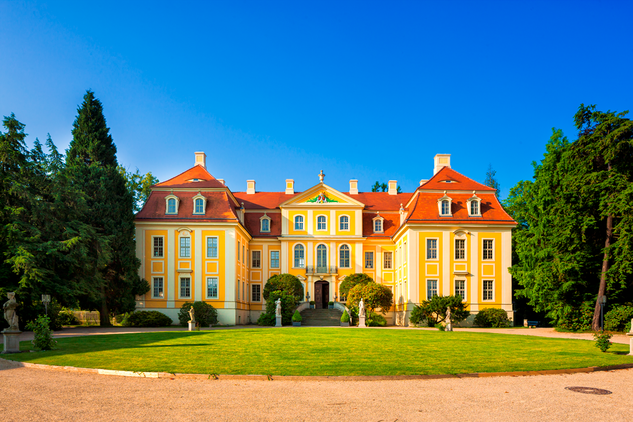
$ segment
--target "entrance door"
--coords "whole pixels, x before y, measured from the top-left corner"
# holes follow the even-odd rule
[[[329,283],[325,281],[317,281],[315,284],[315,309],[327,309],[329,300]]]

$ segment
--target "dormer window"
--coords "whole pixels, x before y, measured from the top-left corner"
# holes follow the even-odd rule
[[[452,203],[452,198],[448,197],[446,193],[448,192],[444,191],[444,196],[438,199],[438,207],[439,215],[443,217],[452,217],[451,207]]]
[[[260,219],[260,232],[264,233],[268,233],[270,232],[271,222],[271,218],[265,213]]]
[[[178,214],[179,202],[179,198],[172,193],[165,198],[166,200],[166,214]]]
[[[469,216],[480,217],[481,217],[481,198],[477,197],[475,191],[473,191],[473,196],[467,200],[468,204],[468,210]]]
[[[373,232],[376,233],[384,233],[384,218],[377,213],[376,217],[373,218]]]
[[[199,192],[193,199],[194,209],[193,215],[194,214],[200,215],[205,214],[206,202],[206,198]]]

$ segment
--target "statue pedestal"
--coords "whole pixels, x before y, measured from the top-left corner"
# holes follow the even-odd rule
[[[630,351],[628,355],[629,355],[633,356],[633,332],[630,332],[626,335],[630,337]],[[633,328],[632,329],[633,331]]]
[[[195,323],[192,322],[188,322],[188,331],[193,331],[195,328]]]
[[[10,331],[7,329],[2,332],[3,334],[4,350],[3,348],[2,354],[16,353],[20,353],[19,346],[19,337],[22,331]]]
[[[276,323],[275,327],[282,327],[282,317],[280,316],[276,316]]]
[[[367,327],[365,323],[365,316],[363,315],[364,316],[359,316],[359,323],[358,327],[361,328],[365,328]]]

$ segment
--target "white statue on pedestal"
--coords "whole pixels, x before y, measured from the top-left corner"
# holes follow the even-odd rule
[[[450,307],[451,306],[447,307],[446,318],[446,331],[453,331],[451,317],[451,311]]]
[[[359,318],[364,317],[365,315],[365,308],[363,299],[361,298],[360,302],[359,303]]]
[[[280,317],[281,315],[281,300],[279,297],[276,302],[275,300],[276,308],[276,309],[275,313],[277,317]]]
[[[9,300],[3,304],[4,316],[5,320],[8,322],[9,326],[6,331],[19,331],[18,317],[15,311],[18,305],[15,299],[15,292],[8,292],[7,296]]]

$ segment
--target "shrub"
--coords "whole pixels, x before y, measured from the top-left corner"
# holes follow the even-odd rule
[[[198,325],[207,327],[214,324],[217,324],[218,320],[217,315],[217,311],[214,307],[207,303],[202,301],[198,301],[194,302],[185,302],[182,306],[178,316],[180,324],[186,327],[190,319],[189,312],[190,309],[193,305],[195,316],[195,320]]]
[[[385,317],[379,314],[374,312],[370,312],[369,314],[369,318],[367,318],[367,326],[378,327],[385,327],[387,324]]]
[[[368,282],[370,283],[358,284],[351,289],[347,295],[347,305],[350,309],[354,309],[358,311],[358,306],[362,297],[365,307],[368,312],[374,312],[375,309],[380,308],[384,315],[391,307],[393,299],[393,294],[389,288],[383,285],[372,282]]]
[[[281,299],[282,315],[282,325],[291,325],[292,317],[296,308],[296,296],[288,294],[281,291],[272,291],[266,303],[266,311],[261,314],[257,322],[258,325],[273,326],[276,324],[276,306],[275,302],[279,297]]]
[[[630,331],[630,326],[631,318],[633,318],[633,306],[627,305],[616,305],[604,315],[604,329],[608,331]]]
[[[328,305],[333,306],[334,304],[334,302],[333,301],[329,301],[328,304]]]
[[[446,326],[440,323],[439,323],[435,325],[435,329],[436,328],[440,331],[444,331],[446,330]]]
[[[80,322],[78,318],[77,318],[72,310],[65,308],[63,308],[59,311],[58,316],[58,321],[60,325],[80,325]]]
[[[341,297],[347,297],[349,291],[358,284],[363,284],[372,283],[375,281],[371,277],[366,274],[362,273],[356,273],[346,277],[341,283],[339,287],[339,293]]]
[[[283,274],[275,275],[269,278],[264,288],[263,296],[264,300],[268,300],[271,293],[275,291],[282,291],[288,294],[295,296],[295,300],[299,301],[303,300],[304,294],[304,290],[303,285],[297,277],[291,274],[285,273]]]
[[[346,322],[349,323],[350,321],[350,317],[347,311],[348,310],[344,310],[344,311],[340,319],[341,322],[346,323]]]
[[[52,338],[52,332],[49,326],[50,321],[49,317],[44,315],[40,315],[34,322],[29,322],[26,327],[28,330],[32,330],[34,334],[34,340],[31,341],[34,347],[40,350],[51,350],[55,346],[57,342]]]
[[[581,308],[569,307],[561,312],[562,316],[557,320],[557,327],[569,331],[586,331],[591,330],[592,322],[595,306],[595,301],[593,302],[583,302],[580,307]]]
[[[510,325],[510,321],[507,315],[507,312],[499,308],[485,308],[476,315],[474,319],[474,324],[478,326],[485,327],[496,327],[494,328],[506,327]]]
[[[435,296],[430,300],[424,301],[419,305],[414,307],[409,318],[410,322],[416,325],[421,324],[426,321],[429,327],[433,327],[446,320],[446,311],[449,306],[451,310],[451,322],[458,323],[468,317],[470,312],[465,310],[465,304],[460,296]]]
[[[606,333],[603,331],[598,332],[594,333],[594,338],[596,342],[596,347],[598,347],[602,352],[606,352],[611,346],[612,343],[610,341],[612,334]]]
[[[136,311],[129,314],[127,318],[122,321],[122,326],[137,327],[156,327],[167,326],[172,324],[172,319],[166,315],[158,311]]]
[[[300,322],[302,321],[302,317],[299,311],[297,309],[292,316],[292,321],[295,322]]]

